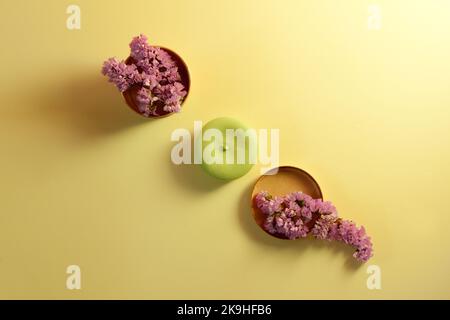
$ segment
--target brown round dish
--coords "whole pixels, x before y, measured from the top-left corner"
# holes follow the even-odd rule
[[[291,166],[282,166],[270,170],[256,181],[251,196],[252,214],[255,221],[261,228],[263,230],[270,235],[282,239],[287,239],[282,237],[269,233],[263,228],[264,220],[263,214],[258,210],[254,201],[255,195],[262,191],[266,191],[275,196],[282,196],[296,191],[300,191],[316,199],[323,199],[322,191],[314,178],[307,172],[299,168]]]
[[[182,102],[183,105],[189,93],[190,85],[190,77],[188,68],[186,64],[182,58],[172,50],[163,47],[159,47],[168,53],[174,61],[178,68],[179,74],[180,72],[181,82],[185,88],[186,94]],[[127,104],[132,110],[141,115],[137,106],[136,96],[141,86],[136,85],[122,93],[123,96]],[[156,108],[158,115],[150,115],[149,118],[160,118],[168,116],[173,114],[173,112],[167,112],[163,110],[164,104]],[[125,61],[126,64],[131,64],[133,59],[129,56]]]

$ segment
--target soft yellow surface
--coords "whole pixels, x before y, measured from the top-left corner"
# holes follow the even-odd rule
[[[450,298],[450,211],[450,0],[381,0],[203,1],[73,1],[81,7],[82,30],[66,30],[66,7],[73,2],[56,0],[40,1],[21,0],[0,2],[1,49],[0,98],[0,298],[363,298]],[[194,120],[206,121],[219,116],[232,116],[255,128],[281,128],[281,164],[296,165],[310,172],[320,182],[325,198],[334,201],[341,214],[365,225],[374,240],[375,255],[369,264],[379,265],[382,272],[382,290],[366,289],[366,264],[360,267],[349,260],[352,250],[340,245],[329,246],[313,240],[287,242],[270,238],[253,223],[249,210],[249,191],[260,171],[255,167],[244,177],[224,185],[194,168],[173,166],[170,161],[171,131],[183,127],[192,130]],[[181,114],[155,121],[145,120],[128,110],[115,88],[100,75],[101,63],[110,56],[127,57],[130,38],[142,32],[148,35],[152,43],[172,48],[185,59],[191,71],[192,89]],[[65,289],[67,265],[78,264],[82,271],[82,290]],[[367,29],[368,5],[373,2],[381,6],[383,17],[381,31]]]

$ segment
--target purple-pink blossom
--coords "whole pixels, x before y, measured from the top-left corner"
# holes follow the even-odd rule
[[[148,44],[146,36],[141,35],[133,38],[130,44],[130,58],[126,61],[120,61],[115,58],[111,58],[104,62],[102,70],[103,74],[108,77],[110,82],[114,83],[120,92],[124,92],[136,85],[140,87],[137,91],[136,98],[138,110],[144,116],[158,115],[160,106],[165,113],[178,112],[181,110],[181,104],[187,94],[184,86],[181,82],[181,77],[176,64],[168,52],[161,48],[152,46]]]
[[[151,100],[150,94],[150,90],[145,87],[143,87],[137,92],[136,99],[137,103],[139,112],[145,116],[149,116],[151,113],[151,111],[149,107]]]
[[[310,234],[316,238],[331,241],[338,241],[343,242],[354,247],[356,251],[353,256],[360,261],[365,262],[372,257],[373,251],[371,239],[367,234],[364,227],[358,227],[352,221],[344,220],[338,217],[337,210],[331,202],[311,198],[310,196],[300,192],[296,192],[280,197],[274,197],[264,190],[255,196],[255,202],[256,206],[265,217],[263,228],[271,234],[289,239],[294,239],[303,238]]]
[[[124,61],[120,61],[115,58],[111,58],[104,62],[102,69],[103,74],[109,77],[109,81],[115,84],[119,91],[123,92],[129,89],[133,85],[140,82],[141,80],[140,74],[135,65],[127,65]]]

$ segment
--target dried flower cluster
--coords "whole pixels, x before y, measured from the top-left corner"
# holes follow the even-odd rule
[[[181,108],[181,103],[187,94],[181,80],[177,65],[168,53],[162,48],[150,46],[147,41],[147,39],[143,34],[132,39],[130,44],[131,54],[131,59],[124,61],[120,61],[115,58],[111,58],[104,62],[102,70],[103,74],[108,77],[110,82],[114,83],[120,92],[124,92],[134,86],[139,86],[136,98],[138,110],[143,116],[158,116],[158,107],[161,107],[166,113],[179,112]]]
[[[255,201],[257,208],[265,215],[264,229],[271,234],[291,239],[305,238],[310,233],[316,238],[332,241],[340,241],[357,248],[353,256],[358,260],[364,262],[368,261],[372,255],[372,243],[363,226],[358,228],[353,222],[339,218],[336,209],[330,202],[319,199],[314,199],[308,195],[300,192],[295,192],[282,197],[272,197],[268,192],[262,191],[255,196]]]

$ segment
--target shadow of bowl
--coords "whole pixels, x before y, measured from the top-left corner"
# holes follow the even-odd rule
[[[115,88],[97,70],[84,74],[78,75],[74,75],[66,81],[48,84],[40,93],[36,100],[39,105],[39,119],[71,127],[84,137],[90,138],[119,131],[126,128],[146,123],[148,123],[143,117],[139,117],[125,108],[123,100]]]

